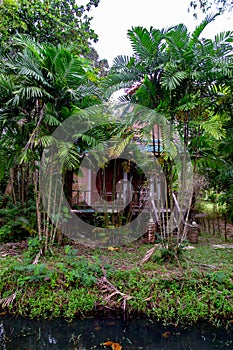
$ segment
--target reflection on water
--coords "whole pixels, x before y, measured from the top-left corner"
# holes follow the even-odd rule
[[[128,350],[132,349],[137,350],[198,350],[225,349],[233,349],[233,330],[216,329],[203,325],[199,328],[193,328],[183,329],[172,327],[169,328],[156,324],[149,320],[133,319],[126,321],[116,318],[108,318],[102,319],[88,318],[81,320],[76,320],[69,324],[63,320],[44,321],[38,321],[19,318],[2,317],[0,320],[0,350],[39,350],[46,349],[62,350],[69,349],[83,350],[96,349],[111,349],[110,347],[106,348],[101,344],[109,340],[122,344],[122,350]]]

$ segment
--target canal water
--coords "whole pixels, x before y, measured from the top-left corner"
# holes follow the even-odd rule
[[[123,350],[201,350],[224,349],[233,349],[233,329],[228,330],[210,327],[205,324],[194,327],[183,328],[175,327],[165,327],[150,320],[146,319],[133,319],[125,321],[119,318],[108,318],[102,319],[90,318],[86,318],[82,320],[76,320],[70,323],[59,319],[51,321],[45,320],[41,321],[22,318],[0,317],[0,349],[3,350],[60,350],[88,350],[93,349],[97,350],[112,349],[112,347],[104,347],[103,343],[109,341],[120,344]]]

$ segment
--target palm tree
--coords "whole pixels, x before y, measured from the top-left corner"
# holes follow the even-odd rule
[[[213,162],[209,166],[208,178],[211,188],[219,194],[219,202],[226,205],[226,214],[228,220],[233,221],[233,178],[232,167],[233,145],[233,134],[232,105],[233,107],[232,98],[232,84],[233,80],[231,80],[231,85],[227,89],[226,87],[219,92],[219,98],[215,106],[216,110],[222,117],[227,116],[228,118],[224,128],[226,133],[226,137],[215,147],[216,151],[214,155],[215,157]]]
[[[16,168],[16,172],[11,170],[12,176],[17,176],[10,182],[18,185],[17,200],[23,204],[28,197],[28,190],[32,180],[34,183],[37,209],[39,238],[42,239],[40,196],[38,189],[38,162],[41,156],[43,148],[51,142],[51,135],[54,129],[73,113],[81,107],[93,104],[100,103],[100,91],[96,85],[97,79],[89,61],[75,54],[69,47],[40,44],[28,37],[19,35],[14,38],[13,44],[17,49],[17,53],[12,57],[8,56],[2,57],[0,69],[1,74],[0,79],[0,110],[1,154],[4,160],[1,165],[5,171]],[[62,147],[61,152],[67,168],[77,165],[78,151],[74,144],[69,147]]]
[[[229,86],[231,79],[233,31],[217,34],[213,40],[201,38],[201,34],[208,24],[214,20],[216,16],[209,16],[190,34],[185,25],[181,24],[172,27],[159,30],[152,27],[148,30],[142,27],[135,27],[127,32],[133,49],[133,57],[119,56],[115,58],[113,66],[109,74],[103,82],[106,92],[110,94],[116,89],[135,86],[123,98],[153,109],[165,115],[174,128],[178,130],[193,160],[195,172],[200,161],[213,159],[216,142],[225,137],[224,124],[227,118],[227,114],[216,112],[216,105],[219,99],[219,95],[223,88]],[[173,164],[163,157],[167,155],[162,153],[160,159],[161,164],[164,164],[164,169],[169,187],[173,187],[174,174]]]
[[[218,140],[224,137],[223,123],[227,119],[215,112],[215,105],[224,86],[229,85],[231,77],[232,53],[232,44],[233,32],[218,33],[213,40],[199,38],[208,24],[214,20],[216,16],[209,16],[190,34],[183,24],[160,30],[152,28],[148,30],[141,27],[133,28],[127,32],[134,52],[133,57],[116,57],[110,73],[103,83],[108,93],[112,93],[113,89],[118,89],[124,87],[129,87],[138,82],[137,89],[132,89],[133,93],[128,94],[125,98],[165,114],[167,118],[180,132],[193,158],[197,160],[201,153],[201,137]],[[210,143],[209,148],[213,148]]]

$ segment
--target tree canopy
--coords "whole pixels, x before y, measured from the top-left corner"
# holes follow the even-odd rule
[[[189,150],[196,172],[202,172],[207,178],[213,169],[218,169],[223,166],[223,162],[230,158],[228,153],[219,152],[220,141],[223,141],[228,133],[227,121],[232,118],[232,106],[231,102],[232,88],[232,52],[233,32],[229,31],[216,34],[214,39],[201,38],[201,34],[207,25],[214,20],[216,16],[207,16],[205,20],[196,27],[192,34],[187,29],[182,23],[173,27],[162,29],[135,27],[128,31],[128,36],[131,42],[133,53],[133,57],[121,56],[116,57],[112,68],[109,74],[103,82],[104,86],[108,88],[110,93],[121,88],[128,88],[123,98],[156,110],[156,111],[165,115],[179,132]],[[162,155],[162,160],[167,167],[168,163]],[[228,137],[228,144],[233,140]],[[227,170],[232,165],[228,163]],[[222,184],[221,188],[227,190]],[[232,172],[227,174],[232,177]]]
[[[49,236],[49,218],[41,216],[41,200],[38,185],[38,163],[44,149],[52,140],[52,132],[74,113],[80,117],[80,110],[93,105],[100,104],[116,90],[127,88],[124,99],[140,106],[148,107],[168,120],[180,134],[189,151],[196,172],[205,174],[208,179],[220,179],[215,189],[227,195],[222,199],[228,206],[232,205],[232,185],[230,195],[227,187],[232,181],[232,150],[230,146],[232,142],[232,52],[233,32],[228,31],[217,34],[213,39],[201,38],[202,33],[206,26],[216,18],[208,15],[191,34],[183,23],[164,29],[134,27],[127,32],[133,49],[133,57],[117,56],[109,73],[106,61],[99,61],[97,52],[90,47],[90,40],[95,40],[95,34],[90,28],[90,19],[87,14],[91,6],[97,6],[99,1],[90,1],[86,7],[76,5],[74,1],[64,2],[57,0],[48,3],[44,1],[33,0],[32,11],[27,0],[6,0],[0,6],[0,31],[2,44],[6,43],[8,50],[2,50],[0,65],[0,183],[3,196],[10,193],[14,201],[14,205],[19,202],[22,208],[27,205],[30,195],[36,203],[38,235],[42,238],[43,224],[46,220],[45,236]],[[85,135],[86,141],[77,136],[77,142],[59,144],[59,153],[64,161],[64,169],[73,171],[79,165],[80,149],[86,150],[88,145],[106,135],[106,129],[97,129],[97,135]],[[175,172],[171,156],[158,146],[158,158],[172,192],[175,187]],[[124,134],[125,139],[118,142],[123,147],[132,139],[132,134],[128,135],[129,125],[121,125],[121,132],[116,130],[118,136]],[[153,150],[155,150],[155,135],[152,134]],[[7,16],[3,15],[6,9],[11,9]],[[148,122],[153,125],[153,121],[148,115]],[[71,17],[75,20],[68,22]],[[32,186],[34,191],[29,192]]]
[[[97,42],[97,36],[93,29],[91,29],[91,17],[88,16],[88,13],[93,6],[97,7],[100,0],[90,0],[84,7],[83,5],[79,6],[75,0],[16,0],[3,0],[0,6],[0,41],[2,45],[10,42],[12,38],[15,34],[28,34],[39,42],[52,43],[53,45],[65,43],[75,43],[77,52],[84,53],[87,51],[91,41]]]
[[[233,8],[233,1],[231,0],[192,0],[189,5],[189,11],[192,11],[195,18],[196,16],[197,18],[197,10],[201,10],[201,12],[206,13],[214,12],[214,14],[217,10],[220,13],[222,13],[226,11],[231,11]]]

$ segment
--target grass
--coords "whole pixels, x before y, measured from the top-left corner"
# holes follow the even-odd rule
[[[138,241],[116,250],[100,249],[93,249],[71,243],[64,246],[55,246],[52,255],[45,257],[41,257],[37,264],[32,264],[36,254],[35,245],[31,240],[27,250],[14,256],[8,256],[4,254],[0,261],[0,295],[2,308],[1,312],[10,312],[17,315],[48,318],[63,317],[69,321],[76,317],[84,317],[96,312],[105,313],[110,312],[127,313],[131,315],[146,315],[165,324],[190,324],[204,320],[214,325],[222,325],[229,326],[233,317],[233,270],[232,259],[233,251],[232,247],[233,243],[232,239],[227,242],[219,235],[211,235],[202,232],[194,249],[183,249],[178,265],[176,261],[164,263],[160,258],[159,248],[147,263],[141,265],[141,260],[152,246]],[[213,244],[223,244],[227,246],[223,249],[215,248]]]
[[[204,264],[212,265],[216,266],[216,268],[220,267],[224,267],[231,266],[231,262],[233,254],[233,252],[232,248],[227,249],[219,248],[219,249],[212,247],[209,245],[205,246],[200,246],[192,250],[187,250],[183,252],[183,258],[186,262],[190,262],[190,265],[194,263],[201,266]]]

